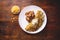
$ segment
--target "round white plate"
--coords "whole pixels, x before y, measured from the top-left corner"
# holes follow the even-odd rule
[[[31,6],[27,6],[22,9],[19,15],[19,21],[18,19],[19,23],[19,24],[23,31],[28,32],[26,33],[34,34],[38,33],[43,30],[47,22],[47,18],[46,14],[43,9],[39,7],[34,5],[29,5]],[[42,11],[44,16],[45,16],[44,19],[44,21],[41,27],[37,30],[33,32],[30,32],[25,30],[26,26],[28,23],[28,21],[27,23],[25,16],[26,18],[25,13],[29,11],[34,11],[35,14],[37,11],[38,10]]]

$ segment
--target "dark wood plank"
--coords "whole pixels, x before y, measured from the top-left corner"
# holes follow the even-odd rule
[[[60,12],[59,9],[60,11],[59,5],[59,1],[55,0],[0,0],[0,40],[60,40]],[[31,5],[35,5],[40,6],[43,10],[44,8],[45,13],[46,11],[47,19],[48,17],[46,28],[45,26],[44,31],[43,29],[40,33],[33,35],[25,33],[20,27],[18,23],[18,15],[13,15],[10,10],[11,10],[11,7],[15,5],[19,5],[17,6],[21,7],[21,11],[25,6]],[[16,19],[13,19],[14,18]]]

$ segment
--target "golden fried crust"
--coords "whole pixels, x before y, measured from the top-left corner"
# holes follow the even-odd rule
[[[31,22],[34,17],[35,17],[34,12],[35,11],[30,11],[25,13],[26,17],[26,20],[29,22]]]

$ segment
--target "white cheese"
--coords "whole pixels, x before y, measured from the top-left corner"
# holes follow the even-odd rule
[[[34,25],[38,24],[38,19],[36,18],[32,20],[32,24]]]

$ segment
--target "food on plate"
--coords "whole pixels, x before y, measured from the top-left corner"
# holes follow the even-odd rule
[[[31,20],[33,21],[29,22],[25,29],[28,31],[33,31],[31,32],[35,31],[40,28],[43,23],[44,19],[44,16],[42,12],[38,10],[36,14],[35,13],[35,17]]]
[[[38,18],[38,26],[40,27],[42,24],[44,20],[44,16],[42,12],[38,10],[35,16],[35,18]]]
[[[32,21],[33,26],[34,25],[38,24],[38,18],[34,18]]]
[[[35,17],[34,12],[35,11],[30,11],[25,13],[26,17],[26,20],[29,22],[31,22],[34,17]]]
[[[32,22],[31,22],[27,25],[25,29],[28,31],[36,31],[38,24],[38,19],[33,19]]]
[[[19,6],[16,5],[11,8],[11,12],[14,14],[18,14],[20,11],[20,10]]]

